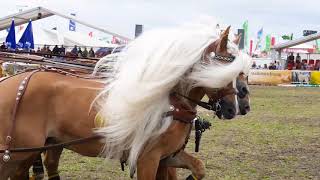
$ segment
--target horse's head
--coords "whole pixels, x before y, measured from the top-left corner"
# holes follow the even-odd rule
[[[237,104],[238,106],[236,94],[237,92],[236,88],[233,82],[224,87],[217,90],[207,89],[206,87],[205,92],[209,99],[209,104],[211,104],[216,113],[217,116],[221,119],[233,119],[237,114]]]
[[[231,119],[235,117],[238,113],[238,109],[240,109],[242,115],[247,113],[246,109],[250,109],[248,95],[247,97],[248,92],[248,88],[244,77],[244,73],[240,73],[236,80],[234,80],[225,87],[221,88],[216,91],[212,91],[212,89],[206,88],[206,93],[209,98],[210,103],[215,107],[216,113],[219,118]],[[215,56],[211,59],[205,59],[206,62],[210,63],[212,60],[222,64],[230,63],[235,59],[233,52],[228,49],[228,41],[229,43],[228,37],[230,29],[230,25],[221,35],[219,39],[213,43],[207,48],[205,53],[207,57],[210,57],[209,54],[214,53]],[[239,45],[241,35],[236,36],[232,43],[235,45]],[[242,103],[238,104],[238,99],[240,99]]]
[[[249,89],[247,82],[246,76],[244,73],[240,73],[236,80],[225,87],[217,90],[209,89],[210,88],[205,88],[205,93],[209,98],[209,103],[213,108],[216,112],[216,115],[221,119],[230,119],[234,118],[237,114],[239,115],[243,115],[247,114],[250,110],[250,106]]]
[[[239,107],[239,112],[241,115],[245,115],[250,111],[250,107],[249,88],[247,81],[247,76],[243,73],[241,73],[237,78],[236,84],[238,93],[237,92],[237,96]]]

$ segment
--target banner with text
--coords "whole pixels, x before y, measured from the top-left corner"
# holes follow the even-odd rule
[[[307,84],[320,85],[320,71],[304,71],[276,70],[250,70],[249,76],[248,78],[249,84],[262,85],[271,85],[290,84]]]
[[[292,72],[287,70],[250,70],[250,72],[248,78],[249,84],[266,85],[270,85],[287,84],[291,84],[292,80]]]

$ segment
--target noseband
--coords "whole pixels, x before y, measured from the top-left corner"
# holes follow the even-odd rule
[[[209,100],[208,102],[204,102],[200,100],[195,100],[187,96],[181,94],[177,92],[174,92],[171,94],[180,96],[204,108],[211,111],[219,111],[221,110],[221,106],[220,103],[222,98],[229,95],[236,95],[237,93],[237,92],[234,88],[228,89],[223,88],[223,89],[218,90],[213,96],[209,96]]]

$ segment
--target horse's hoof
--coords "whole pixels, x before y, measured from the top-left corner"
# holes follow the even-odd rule
[[[191,174],[192,175],[190,175],[185,179],[188,180],[198,180],[196,177]]]

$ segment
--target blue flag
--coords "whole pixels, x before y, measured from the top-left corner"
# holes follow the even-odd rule
[[[69,26],[69,31],[76,31],[76,25],[75,21],[74,21],[70,19]],[[71,13],[72,16],[76,16],[76,14],[75,13]]]
[[[6,45],[8,48],[9,49],[16,49],[16,44],[15,31],[15,27],[14,20],[12,20],[11,26],[8,34],[6,38]]]
[[[33,35],[32,24],[31,20],[30,20],[28,25],[23,34],[18,43],[18,47],[20,48],[27,49],[34,49],[34,42]]]
[[[260,39],[262,38],[263,32],[263,28],[261,28],[258,32],[257,34],[257,38]]]

